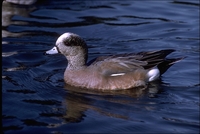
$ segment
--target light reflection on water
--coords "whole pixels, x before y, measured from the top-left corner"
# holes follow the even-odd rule
[[[164,1],[160,2],[156,1],[147,2],[133,1],[95,1],[91,2],[87,1],[49,1],[37,2],[31,5],[20,5],[3,2],[2,19],[2,119],[4,133],[22,133],[39,132],[49,133],[84,132],[176,132],[184,132],[188,133],[195,132],[199,132],[199,28],[198,11],[199,3],[196,1],[189,2],[181,1]],[[186,56],[188,57],[171,67],[162,77],[157,83],[152,83],[147,90],[140,89],[112,92],[96,92],[75,90],[70,87],[64,86],[63,75],[65,69],[67,65],[67,61],[62,55],[48,56],[44,55],[44,52],[53,46],[58,36],[66,31],[80,34],[86,41],[89,48],[89,60],[98,56],[109,54],[124,53],[172,48],[178,51],[168,56],[175,57]]]

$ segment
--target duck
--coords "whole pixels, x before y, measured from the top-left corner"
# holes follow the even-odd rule
[[[167,71],[169,67],[183,59],[185,57],[177,58],[167,58],[165,57],[176,50],[172,49],[167,49],[151,51],[144,51],[136,53],[129,53],[109,55],[101,56],[93,59],[87,62],[88,56],[88,48],[85,40],[78,35],[74,33],[66,32],[61,35],[57,40],[54,47],[46,52],[46,54],[55,54],[59,53],[64,55],[68,62],[67,66],[64,73],[64,80],[65,84],[78,88],[93,90],[100,90],[104,91],[109,90],[118,90],[131,89],[141,87],[147,87],[148,83],[158,80],[162,74],[163,74]]]

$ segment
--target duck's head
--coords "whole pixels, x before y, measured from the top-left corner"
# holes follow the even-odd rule
[[[68,67],[72,67],[73,68],[85,65],[87,60],[87,54],[88,52],[87,45],[83,39],[79,36],[77,34],[71,33],[64,33],[58,38],[55,45],[51,50],[47,51],[46,50],[46,54],[55,54],[60,53],[64,55],[67,58],[68,62]]]

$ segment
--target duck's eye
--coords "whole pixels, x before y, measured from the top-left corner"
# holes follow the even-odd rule
[[[63,41],[64,45],[66,46],[70,46],[71,43],[73,43],[69,41],[71,40],[65,40],[67,41]]]

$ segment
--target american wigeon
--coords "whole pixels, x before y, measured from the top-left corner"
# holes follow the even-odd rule
[[[48,51],[46,51],[46,54],[52,54],[61,53],[66,57],[68,61],[68,65],[64,73],[64,80],[67,84],[75,87],[88,89],[99,90],[111,90],[128,89],[136,87],[146,87],[147,83],[156,80],[172,65],[184,58],[168,59],[164,58],[169,54],[176,51],[172,49],[168,49],[156,51],[142,52],[136,53],[122,54],[103,56],[96,58],[92,60],[87,63],[88,49],[85,41],[79,36],[73,33],[64,33],[57,39],[55,47]]]

